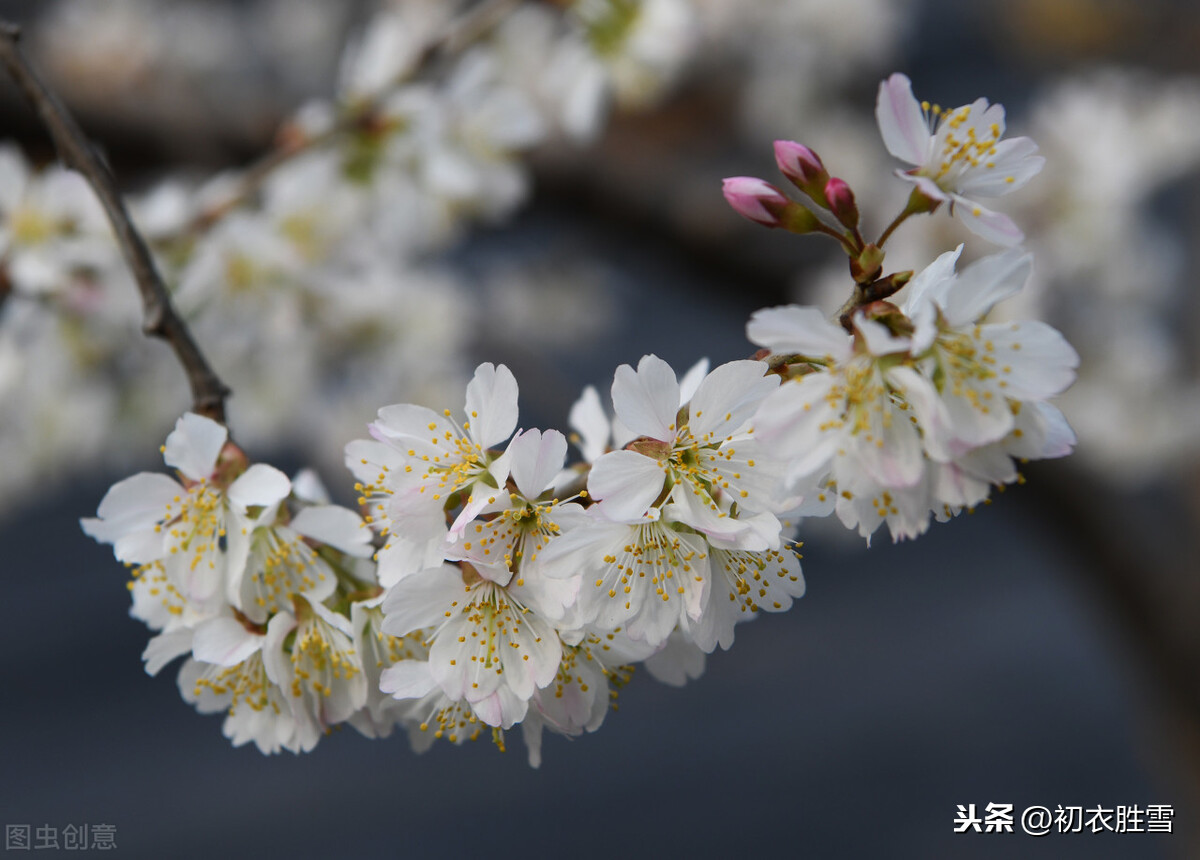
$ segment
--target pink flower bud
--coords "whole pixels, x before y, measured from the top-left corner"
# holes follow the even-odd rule
[[[794,141],[778,140],[773,143],[777,164],[781,172],[798,187],[807,191],[809,186],[823,187],[830,177],[819,156],[809,148]]]
[[[723,179],[723,192],[726,199],[733,209],[747,219],[769,227],[781,227],[781,219],[790,208],[796,205],[776,187],[759,178],[749,177],[734,177]]]
[[[857,227],[859,216],[853,192],[845,181],[839,178],[833,177],[826,184],[824,190],[830,209],[842,224],[852,230]]]

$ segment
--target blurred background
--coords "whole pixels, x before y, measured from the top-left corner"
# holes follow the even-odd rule
[[[908,195],[878,137],[872,110],[879,81],[897,69],[911,76],[917,96],[950,107],[984,96],[1007,107],[1009,133],[1032,135],[1048,161],[1043,174],[999,205],[1026,231],[1035,280],[999,313],[1051,321],[1081,353],[1080,380],[1059,402],[1080,437],[1074,457],[1029,466],[1026,484],[906,545],[877,534],[870,550],[833,521],[804,522],[806,595],[791,612],[739,628],[735,650],[710,656],[704,677],[675,690],[639,673],[597,736],[547,740],[542,768],[531,771],[518,742],[502,755],[486,743],[413,754],[403,737],[370,742],[347,728],[301,758],[229,747],[217,718],[199,716],[180,699],[169,670],[150,680],[139,659],[148,634],[130,617],[122,569],[77,528],[115,479],[161,465],[156,449],[190,399],[167,347],[141,339],[136,293],[86,193],[49,169],[53,148],[11,86],[0,86],[7,149],[0,153],[0,561],[9,591],[0,631],[3,705],[1,813],[5,825],[115,824],[118,850],[131,857],[284,854],[298,857],[566,853],[579,856],[1054,857],[1194,857],[1200,854],[1200,309],[1194,285],[1200,202],[1200,10],[1185,2],[1114,0],[765,2],[523,3],[117,0],[108,2],[9,2],[29,55],[107,154],[200,342],[232,389],[230,427],[252,456],[288,470],[316,464],[336,499],[351,501],[340,453],[383,405],[407,400],[454,408],[475,362],[507,362],[521,383],[522,426],[560,427],[584,384],[607,390],[614,367],[653,351],[681,370],[705,355],[715,363],[750,355],[743,323],[756,308],[798,300],[834,312],[851,286],[835,247],[755,227],[732,214],[719,192],[722,176],[757,175],[778,183],[770,143],[779,136],[811,145],[854,189],[871,231],[881,230]],[[1174,833],[953,834],[957,804],[1174,807]],[[963,240],[969,259],[995,250],[940,214],[904,225],[889,244],[889,269],[918,268]],[[458,12],[474,23],[431,55],[424,49]],[[638,11],[614,37],[605,5]]]

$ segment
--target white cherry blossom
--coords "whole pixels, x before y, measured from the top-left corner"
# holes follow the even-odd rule
[[[1042,169],[1044,162],[1032,140],[1026,137],[1002,140],[1005,129],[1004,107],[979,98],[971,104],[944,111],[915,99],[910,79],[898,72],[880,84],[875,115],[888,153],[915,167],[897,174],[916,185],[930,199],[950,203],[951,209],[969,229],[988,240],[1005,245],[1018,244],[1024,236],[1009,217],[979,204],[978,199],[1002,196],[1021,187]]]

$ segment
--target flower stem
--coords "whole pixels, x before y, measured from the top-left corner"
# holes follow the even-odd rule
[[[187,327],[172,305],[167,289],[144,240],[130,219],[112,173],[98,156],[85,135],[68,111],[34,71],[18,45],[20,27],[0,20],[0,60],[51,136],[63,164],[79,172],[90,185],[105,210],[119,245],[140,292],[143,306],[143,333],[166,341],[173,349],[189,380],[195,412],[225,424],[225,401],[230,391],[212,369]]]

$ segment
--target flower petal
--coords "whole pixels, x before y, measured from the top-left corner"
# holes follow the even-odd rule
[[[208,479],[212,475],[219,455],[228,438],[227,428],[213,420],[197,414],[188,412],[177,420],[174,431],[167,437],[164,447],[164,460],[167,465],[178,470],[191,479],[196,481]]]
[[[646,355],[640,360],[636,373],[630,365],[621,365],[616,371],[611,393],[616,414],[628,429],[637,435],[669,442],[674,440],[676,433],[676,417],[680,401],[680,389],[674,372],[666,362],[654,355]]]
[[[972,200],[957,194],[952,194],[954,214],[975,234],[994,243],[1006,246],[1014,246],[1023,242],[1024,234],[1008,216],[991,210]]]
[[[511,456],[510,474],[518,489],[526,499],[535,500],[550,486],[563,467],[567,450],[567,439],[561,432],[554,430],[543,431],[531,429],[514,437],[507,450]]]
[[[322,505],[303,508],[292,520],[290,524],[293,529],[303,535],[333,547],[347,554],[361,558],[370,557],[375,551],[371,545],[372,533],[360,516],[351,510],[335,505]]]
[[[807,356],[842,361],[850,356],[853,345],[845,330],[828,320],[818,308],[793,305],[762,309],[755,312],[747,325],[747,337],[753,344],[770,349],[774,353],[796,353]]]
[[[608,453],[596,461],[588,477],[588,493],[599,502],[598,508],[611,520],[632,523],[642,521],[647,510],[662,491],[667,473],[661,462],[633,451],[623,450]]]
[[[468,432],[472,440],[486,449],[497,445],[509,437],[515,429],[518,421],[518,385],[511,371],[504,365],[496,366],[490,363],[483,363],[478,366],[466,392],[465,410],[469,424]]]
[[[880,84],[877,98],[876,117],[885,146],[890,154],[909,164],[922,166],[928,158],[931,136],[929,127],[920,105],[913,94],[911,82],[907,76],[896,72]]]

